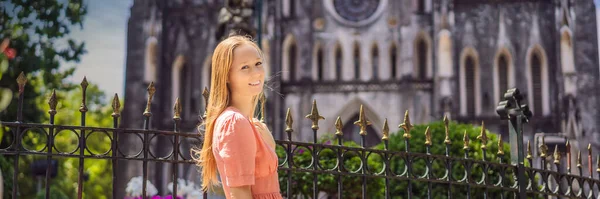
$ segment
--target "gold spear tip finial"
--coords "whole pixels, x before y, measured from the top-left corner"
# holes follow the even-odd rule
[[[176,101],[174,107],[174,115],[173,119],[176,120],[182,119],[181,118],[180,116],[182,109],[180,102],[180,98],[178,97],[177,96]]]
[[[17,79],[17,81],[19,88],[19,94],[22,94],[24,91],[24,87],[27,81],[27,79],[24,74],[24,72],[21,72]]]
[[[444,122],[445,136],[444,143],[448,145],[452,144],[451,143],[450,137],[449,134],[449,121],[447,115],[445,115],[443,121]]]
[[[362,135],[366,135],[367,133],[367,126],[371,125],[371,122],[367,120],[367,119],[364,112],[363,106],[361,103],[359,113],[359,120],[355,121],[354,124],[358,126],[359,126],[360,130],[359,134]]]
[[[21,72],[18,77],[17,80],[17,84],[18,82],[19,86],[24,86],[25,83],[26,85],[27,79],[24,73],[25,72]]]
[[[599,174],[600,172],[600,154],[598,155],[597,156],[597,170],[596,170]]]
[[[425,145],[430,146],[432,145],[432,141],[431,136],[430,128],[431,127],[427,126],[425,132]]]
[[[543,158],[547,157],[548,153],[548,147],[545,143],[545,139],[543,136],[542,139],[540,149],[540,153],[541,151],[540,157]]]
[[[558,145],[555,145],[554,156],[554,164],[560,164],[560,160],[561,156],[558,150]]]
[[[112,101],[113,114],[112,115],[114,116],[118,116],[120,113],[120,103],[119,98],[117,93],[115,93]]]
[[[526,159],[531,159],[533,158],[531,150],[531,145],[529,139],[527,142],[527,154]]]
[[[335,134],[340,136],[343,135],[342,129],[343,127],[342,123],[341,118],[339,115],[336,120],[335,125],[336,130]]]
[[[481,149],[486,149],[487,147],[487,143],[488,139],[484,123],[482,120],[481,132],[480,130],[480,135],[477,136],[477,139],[481,140]]]
[[[579,168],[583,167],[582,166],[581,153],[580,149],[578,152],[577,159],[577,165],[575,165]]]
[[[592,150],[591,143],[589,143],[587,148],[588,150],[589,155],[593,154],[592,153]]]
[[[289,133],[293,132],[292,126],[293,124],[293,119],[291,114],[291,110],[289,107],[287,110],[285,122],[286,122],[286,127],[285,131]]]
[[[326,119],[323,116],[319,115],[318,109],[317,106],[316,99],[314,99],[312,104],[311,113],[305,117],[309,119],[312,121],[312,127],[310,127],[314,130],[318,130],[319,129],[318,122],[320,120]]]
[[[502,137],[500,134],[498,137],[498,150],[497,155],[504,155],[504,144],[503,142]]]
[[[468,150],[469,148],[469,137],[466,129],[464,132],[463,141],[464,141],[463,148],[463,149]]]
[[[81,87],[85,90],[88,86],[89,84],[85,75],[84,77],[81,83],[80,82]]]
[[[567,150],[570,146],[570,143],[568,139],[567,138],[565,145],[567,148]]]
[[[148,87],[147,90],[150,95],[153,96],[156,90],[154,84],[154,82],[151,82]]]
[[[389,127],[387,117],[384,121],[383,130],[382,128],[383,133],[382,140],[389,140]]]
[[[409,112],[407,109],[405,112],[404,118],[404,122],[398,126],[403,129],[404,129],[404,132],[403,137],[407,139],[409,139],[411,138],[410,131],[411,130],[413,126],[410,121]]]
[[[57,113],[56,108],[57,106],[56,91],[53,89],[52,93],[48,100],[48,102],[50,110],[47,112],[52,115],[53,115]]]

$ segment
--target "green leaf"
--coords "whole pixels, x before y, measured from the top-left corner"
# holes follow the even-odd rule
[[[0,112],[3,110],[5,110],[7,106],[11,103],[13,94],[11,90],[6,88],[0,88]]]
[[[8,67],[8,60],[6,59],[2,59],[0,63],[0,80],[1,80],[5,71],[7,71]]]

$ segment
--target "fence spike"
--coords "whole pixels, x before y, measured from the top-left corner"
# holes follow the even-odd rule
[[[82,100],[81,105],[79,111],[82,112],[86,112],[88,111],[86,103],[86,91],[89,84],[88,83],[86,76],[85,75],[81,83],[80,84],[82,88]]]
[[[532,160],[531,159],[533,158],[531,150],[531,145],[529,140],[528,139],[527,146],[527,154],[526,159]]]
[[[467,132],[465,129],[464,133],[463,142],[464,142],[463,144],[463,148],[464,150],[468,150],[469,148],[469,137]]]
[[[498,137],[498,150],[497,155],[504,155],[504,146],[503,148],[504,144],[502,138],[502,137],[501,133]]]
[[[208,98],[209,100],[209,92],[207,87],[205,87],[202,93],[203,99],[204,97],[205,107],[205,111],[203,115],[203,119],[205,119],[207,116]]]
[[[359,116],[359,120],[354,122],[354,124],[360,127],[360,135],[366,135],[367,133],[367,129],[366,131],[367,126],[371,125],[371,122],[367,120],[365,115],[364,112],[363,105],[360,106]]]
[[[27,82],[27,78],[25,77],[24,72],[21,72],[18,77],[17,80],[17,81],[19,88],[19,94],[22,94],[24,91],[24,87]]]
[[[485,149],[487,148],[487,144],[488,138],[486,133],[485,126],[484,122],[482,120],[481,132],[480,130],[480,135],[477,136],[477,139],[481,140],[481,149]]]
[[[343,133],[342,131],[343,125],[341,119],[341,118],[339,115],[336,120],[335,125],[336,130],[335,134],[340,136],[344,134]]]
[[[260,121],[264,123],[265,122],[265,118],[266,110],[265,112],[266,97],[264,93],[265,92],[261,92],[260,98],[261,104],[261,119]]]
[[[293,132],[293,128],[292,127],[293,123],[293,119],[291,114],[291,110],[289,107],[287,110],[285,122],[286,122],[286,127],[285,131],[288,133],[289,133]]]
[[[120,116],[120,101],[117,93],[115,93],[115,94],[112,101],[112,105],[113,111],[112,115],[113,117],[117,117]]]
[[[596,170],[599,174],[600,172],[600,154],[598,155],[597,156],[597,170]]]
[[[403,129],[404,129],[404,133],[403,136],[405,139],[409,139],[411,138],[410,131],[411,130],[413,126],[410,121],[409,115],[409,111],[407,109],[405,112],[404,118],[404,122],[398,126]]]
[[[144,113],[142,114],[147,117],[148,117],[152,116],[151,109],[151,107],[152,99],[156,90],[154,84],[154,82],[151,82],[148,87],[147,90],[149,95],[148,95],[146,108]]]
[[[575,165],[579,168],[583,167],[582,166],[581,154],[581,150],[579,150],[578,152],[577,161],[577,165]]]
[[[448,115],[445,115],[443,120],[444,124],[445,132],[445,138],[444,143],[449,145],[450,143],[451,145],[451,142],[449,134],[449,120],[447,116]]]
[[[48,102],[50,109],[48,112],[50,115],[55,115],[57,113],[56,108],[57,106],[56,91],[53,89],[52,93],[48,101]]]
[[[542,158],[546,158],[548,154],[548,147],[545,143],[545,139],[546,138],[542,137],[542,143],[540,147],[540,154],[541,152],[540,157]]]
[[[383,130],[382,128],[383,133],[382,140],[387,140],[389,139],[388,135],[389,137],[389,127],[387,117],[384,121]]]
[[[561,156],[559,152],[558,151],[558,145],[555,145],[554,156],[554,164],[560,165],[558,164],[560,164],[560,160]]]
[[[312,127],[310,127],[314,130],[318,130],[319,128],[318,122],[319,120],[323,120],[325,119],[323,116],[319,115],[318,109],[317,107],[316,100],[313,100],[312,108],[311,109],[311,113],[305,117],[309,119],[312,121]]]
[[[173,120],[177,120],[176,121],[181,119],[180,114],[181,114],[182,108],[180,103],[180,99],[178,96],[176,99],[176,102],[174,106],[174,115]]]
[[[425,145],[430,146],[432,145],[432,141],[431,137],[430,128],[431,127],[427,126],[425,132]]]
[[[593,164],[592,159],[592,152],[591,143],[589,143],[588,146],[588,169],[590,177],[591,178],[593,178],[592,165]]]

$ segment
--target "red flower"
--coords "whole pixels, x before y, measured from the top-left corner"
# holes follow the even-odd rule
[[[13,59],[16,55],[16,50],[12,48],[6,48],[4,51],[4,53],[7,57],[9,59]]]

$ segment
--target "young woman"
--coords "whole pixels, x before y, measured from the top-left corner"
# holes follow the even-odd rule
[[[202,188],[206,190],[218,184],[217,175],[218,171],[226,198],[240,198],[277,199],[281,198],[277,169],[278,160],[275,150],[275,143],[271,133],[264,123],[259,122],[253,115],[258,101],[258,97],[262,94],[265,76],[262,53],[258,46],[249,39],[242,36],[233,36],[224,40],[217,45],[212,58],[212,68],[210,94],[207,109],[207,118],[205,122],[205,133],[203,146],[200,155],[199,165],[202,169]]]

